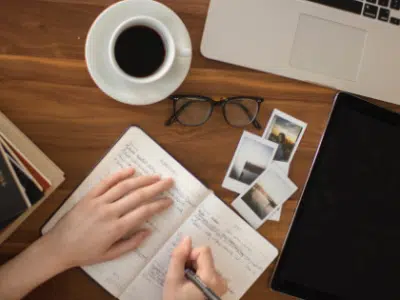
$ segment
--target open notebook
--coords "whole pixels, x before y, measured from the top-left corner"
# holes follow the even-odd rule
[[[210,246],[214,255],[216,268],[228,281],[229,291],[222,299],[239,299],[277,256],[277,250],[257,232],[239,217],[198,180],[184,168],[143,131],[137,127],[131,127],[120,139],[43,228],[42,233],[46,233],[95,185],[103,178],[123,168],[133,167],[137,170],[135,176],[156,173],[164,177],[173,177],[176,186],[165,194],[174,200],[174,205],[167,211],[151,220],[145,226],[152,228],[152,234],[140,248],[135,251],[115,260],[95,265],[85,266],[82,268],[111,294],[121,300],[136,299],[162,299],[162,291],[164,279],[169,263],[170,253],[183,236],[192,236],[193,246]]]

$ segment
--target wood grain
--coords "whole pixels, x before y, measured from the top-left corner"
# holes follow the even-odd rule
[[[124,130],[131,124],[139,124],[177,159],[229,204],[236,195],[221,188],[222,180],[241,135],[242,131],[228,126],[224,121],[221,112],[217,110],[210,121],[200,128],[164,127],[163,122],[171,113],[171,104],[168,100],[146,107],[132,107],[114,101],[102,93],[95,85],[87,72],[84,60],[84,44],[88,29],[98,14],[107,6],[115,2],[110,0],[3,0],[0,14],[0,109],[52,159],[65,171],[67,179],[63,186],[26,221],[0,248],[0,263],[4,262],[16,255],[39,237],[40,228],[73,189],[78,184]],[[192,39],[194,50],[192,69],[178,92],[220,96],[226,96],[243,94],[265,97],[259,119],[265,125],[273,109],[277,108],[307,122],[309,126],[293,162],[290,176],[301,189],[304,185],[311,163],[329,115],[335,91],[317,86],[209,60],[201,56],[199,49],[209,1],[201,0],[161,1],[176,11],[188,27]],[[26,299],[111,299],[113,298],[79,269],[74,269],[59,275],[32,292]],[[279,223],[267,222],[259,231],[275,245],[281,248],[299,198],[299,192],[285,204],[282,219]],[[289,299],[289,297],[269,291],[268,284],[273,269],[273,265],[255,283],[243,299]],[[399,109],[393,105],[382,104],[386,107]],[[261,134],[250,126],[249,131]]]

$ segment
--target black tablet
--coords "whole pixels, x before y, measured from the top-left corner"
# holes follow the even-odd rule
[[[336,97],[335,103],[328,125],[317,154],[305,188],[271,282],[271,289],[305,299],[386,299],[400,299],[400,119],[400,115],[369,103],[349,94],[339,93]]]

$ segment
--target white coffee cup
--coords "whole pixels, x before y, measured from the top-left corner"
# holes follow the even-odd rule
[[[166,75],[173,65],[178,53],[179,56],[191,56],[191,49],[183,49],[177,50],[175,42],[168,28],[160,21],[152,17],[146,16],[138,16],[127,20],[117,27],[117,29],[112,34],[109,45],[109,57],[113,68],[121,77],[130,82],[138,84],[146,84],[154,82],[160,79]],[[123,31],[134,26],[145,26],[150,28],[157,32],[161,38],[163,42],[165,50],[165,57],[163,62],[156,72],[149,76],[141,78],[131,76],[123,71],[118,64],[115,55],[115,45],[118,38]]]

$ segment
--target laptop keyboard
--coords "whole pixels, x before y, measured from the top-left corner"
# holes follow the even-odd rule
[[[357,14],[361,15],[368,18],[375,19],[380,21],[389,23],[395,26],[400,26],[400,0],[305,0],[308,1],[325,5]]]

